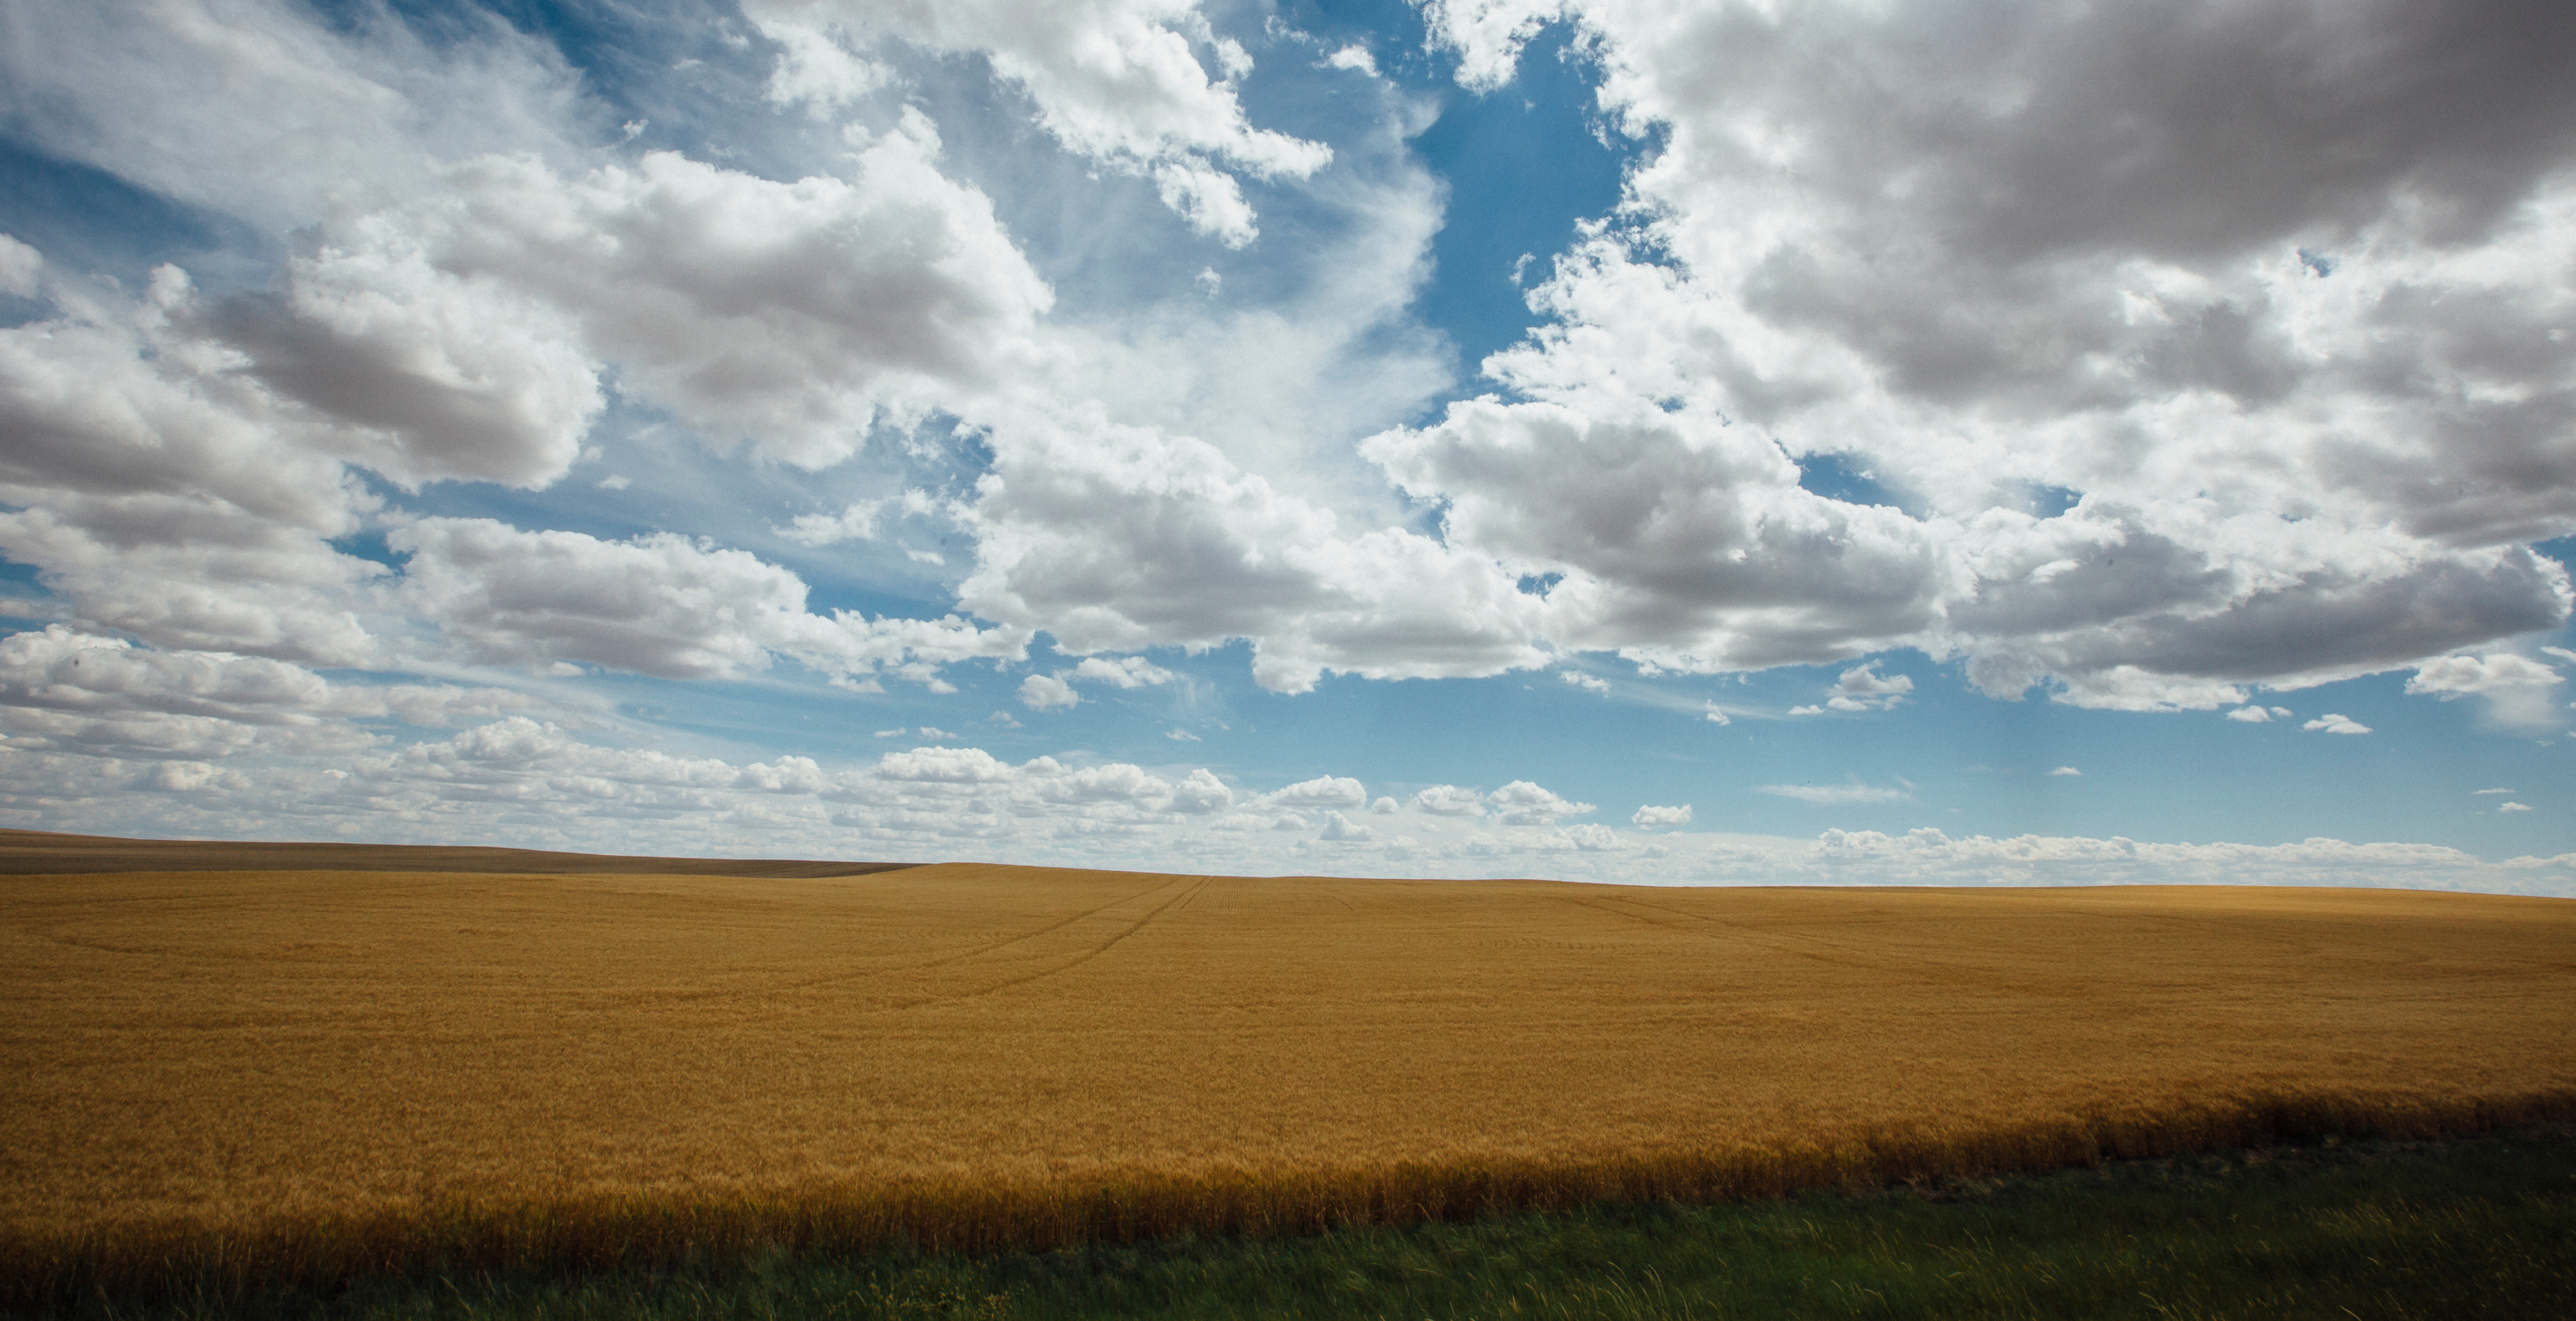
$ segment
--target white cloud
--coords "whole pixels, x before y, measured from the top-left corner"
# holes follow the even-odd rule
[[[2429,693],[2445,701],[2472,694],[2484,699],[2488,718],[2501,726],[2544,727],[2558,723],[2557,707],[2547,689],[2564,681],[2554,668],[2518,655],[2497,654],[2485,656],[2447,656],[2421,667],[2405,688],[2409,694]]]
[[[533,488],[549,485],[567,472],[605,401],[598,379],[603,366],[590,349],[576,314],[508,276],[457,268],[452,256],[392,217],[370,216],[339,226],[328,245],[315,238],[286,262],[281,292],[237,294],[180,308],[185,324],[245,355],[242,369],[278,394],[340,423],[338,449],[344,456],[405,485],[457,478]]]
[[[1687,804],[1676,806],[1640,806],[1632,816],[1631,823],[1641,827],[1677,827],[1690,824],[1692,820],[1692,806]]]
[[[2046,773],[2050,777],[2077,777],[2083,773],[2077,768],[2070,766],[2059,766]]]
[[[1530,781],[1516,780],[1488,794],[1485,800],[1492,808],[1498,821],[1507,826],[1534,825],[1552,825],[1564,817],[1591,813],[1596,810],[1593,804],[1570,801]]]
[[[2510,801],[2499,805],[2496,811],[2500,813],[2517,812],[2525,812],[2534,810],[2528,806],[2517,802]]]
[[[1201,737],[1182,728],[1177,727],[1165,732],[1164,737],[1174,741],[1202,741]]]
[[[1853,883],[2087,884],[2172,883],[2283,885],[2362,885],[2564,893],[2576,886],[2576,854],[2518,858],[2492,864],[2459,850],[2437,845],[2347,842],[2323,837],[2279,845],[2143,843],[2119,837],[2105,839],[2027,835],[2004,840],[1978,836],[1958,840],[1927,826],[1896,837],[1872,831],[1827,830],[1819,836],[1812,855],[1828,874]]]
[[[0,292],[24,298],[34,298],[39,292],[39,277],[44,264],[38,250],[10,235],[0,233]]]
[[[838,514],[809,513],[796,516],[786,527],[772,527],[773,533],[795,543],[811,547],[819,547],[847,541],[872,539],[875,535],[876,520],[884,501],[866,501],[848,505]]]
[[[1451,404],[1443,421],[1424,429],[1388,431],[1365,442],[1362,450],[1417,500],[1444,502],[1443,530],[1449,547],[1479,554],[1514,575],[1563,575],[1531,611],[1528,626],[1567,647],[1608,650],[1667,669],[1705,672],[1834,659],[1885,647],[1919,632],[1934,620],[1925,594],[1937,564],[1928,532],[1893,509],[1856,509],[1802,490],[1795,465],[1767,438],[1705,416],[1668,414],[1647,404],[1588,399],[1582,408],[1547,402],[1507,404],[1488,398]]]
[[[1132,689],[1163,684],[1172,681],[1173,674],[1139,657],[1131,656],[1120,658],[1089,657],[1078,663],[1065,677],[1101,681],[1122,689]]]
[[[1045,710],[1071,707],[1081,700],[1079,694],[1068,684],[1058,677],[1045,675],[1031,675],[1024,679],[1019,690],[1021,703],[1035,710]]]
[[[980,748],[951,749],[924,747],[905,752],[884,754],[877,767],[877,775],[886,780],[959,783],[1004,781],[1014,777],[1015,769]]]
[[[1572,670],[1560,671],[1560,678],[1567,684],[1606,695],[1610,690],[1610,684],[1605,680],[1590,674]]]
[[[1453,50],[1462,60],[1456,76],[1461,85],[1477,91],[1489,91],[1511,80],[1522,47],[1542,26],[1567,12],[1566,0],[1425,0],[1422,13],[1433,44]]]
[[[1249,243],[1258,232],[1233,175],[1212,162],[1263,179],[1308,177],[1333,159],[1329,146],[1250,126],[1237,95],[1236,81],[1252,69],[1240,44],[1216,36],[1193,4],[1162,0],[1113,0],[1075,7],[1029,0],[967,0],[931,6],[892,6],[848,0],[750,0],[744,11],[765,36],[787,47],[769,86],[772,99],[827,109],[863,96],[878,76],[860,55],[893,38],[931,51],[982,54],[997,78],[1027,93],[1039,124],[1068,150],[1115,169],[1154,176],[1164,183],[1164,199],[1201,231],[1234,248]],[[1212,80],[1192,47],[1205,48],[1220,75]]]
[[[1379,72],[1372,54],[1366,47],[1357,45],[1349,45],[1337,49],[1325,57],[1323,63],[1330,68],[1359,72],[1373,78],[1378,76]]]
[[[387,532],[387,545],[410,556],[399,587],[400,600],[481,662],[520,665],[574,659],[670,678],[731,678],[765,668],[774,654],[785,654],[818,671],[839,676],[884,674],[934,684],[937,666],[969,658],[1017,659],[1024,654],[1026,635],[977,628],[962,620],[869,619],[846,611],[823,617],[805,610],[806,586],[795,574],[745,553],[662,532],[619,543],[566,531],[526,532],[492,520],[427,518],[408,521]]]
[[[1431,786],[1416,792],[1411,801],[1416,809],[1436,816],[1453,817],[1482,817],[1485,812],[1484,795],[1477,790],[1446,784]]]
[[[1325,824],[1319,838],[1331,842],[1365,842],[1375,839],[1375,832],[1368,826],[1350,821],[1341,811],[1325,812]]]
[[[2444,657],[2419,667],[2404,689],[2411,694],[2433,694],[2445,700],[2471,694],[2486,694],[2513,687],[2552,685],[2562,682],[2562,676],[2553,668],[2518,655],[2500,654],[2487,656],[2459,655]]]
[[[539,704],[516,691],[435,685],[332,682],[300,666],[272,659],[195,651],[155,650],[57,624],[0,638],[0,734],[11,748],[122,757],[220,759],[244,755],[337,756],[386,742],[387,733],[356,721],[392,720],[416,727],[451,726]]]
[[[2370,734],[2372,729],[2338,713],[2328,713],[2318,718],[2307,722],[2301,727],[2310,732],[2320,731],[2338,734],[2355,735]]]
[[[1266,806],[1285,809],[1356,808],[1367,803],[1368,797],[1360,781],[1346,777],[1323,776],[1290,785],[1262,796],[1260,801]]]
[[[1843,672],[1826,704],[1829,709],[1840,711],[1858,711],[1891,708],[1904,702],[1914,686],[1910,676],[1900,675],[1882,677],[1875,673],[1875,662]]]
[[[1191,771],[1174,789],[1165,807],[1168,811],[1192,815],[1204,815],[1227,810],[1235,803],[1234,791],[1210,771],[1202,768]]]
[[[1812,804],[1825,805],[1872,803],[1906,800],[1912,797],[1910,789],[1882,787],[1853,783],[1840,785],[1790,785],[1784,784],[1756,786],[1756,792],[1794,799]]]
[[[171,313],[193,305],[195,294],[184,274],[165,265],[141,300],[93,299],[77,288],[59,292],[55,317],[0,330],[0,429],[12,442],[0,450],[0,554],[38,570],[82,618],[164,647],[237,652],[326,665],[364,665],[376,657],[377,642],[357,616],[384,567],[341,553],[330,542],[357,533],[380,503],[334,453],[345,436],[239,374],[240,359],[173,326]]]
[[[1547,876],[1652,884],[2057,884],[2194,882],[2406,886],[2576,894],[2576,854],[2488,863],[2449,847],[2312,840],[2290,845],[2165,845],[2083,838],[1953,839],[1929,827],[1899,836],[1831,829],[1812,840],[1659,830],[1650,837],[1597,824],[1517,826],[1420,814],[1394,843],[1346,838],[1334,863],[1305,851],[1346,807],[1238,810],[1238,796],[1206,768],[1161,770],[1118,763],[1073,765],[1048,756],[1011,763],[980,749],[921,747],[842,767],[790,755],[749,762],[595,743],[561,727],[514,716],[399,748],[373,747],[335,754],[326,768],[254,758],[95,755],[0,745],[0,822],[53,829],[212,836],[325,837],[361,825],[397,841],[446,842],[463,823],[531,845],[611,851],[928,860],[949,857],[1080,866],[1132,866],[1135,851],[1186,853],[1198,870],[1287,875],[1324,867],[1350,875]]]
[[[1703,718],[1707,721],[1723,726],[1731,723],[1728,714],[1713,701],[1707,701],[1705,705]]]
[[[1617,223],[1590,227],[1531,298],[1554,322],[1484,365],[1525,403],[1462,405],[1437,426],[1376,441],[1372,453],[1414,494],[1450,502],[1452,537],[1530,571],[1566,571],[1552,602],[1652,601],[1623,632],[1552,609],[1549,637],[1730,668],[1848,659],[1902,645],[1957,660],[1988,693],[2135,711],[2240,706],[2251,683],[2285,689],[2424,663],[2466,646],[2561,625],[2572,601],[2564,570],[2526,545],[2576,528],[2576,469],[2557,440],[2576,395],[2556,333],[2576,310],[2565,235],[2576,230],[2576,189],[2562,169],[2576,106],[2538,48],[2504,50],[2467,14],[2423,22],[2404,6],[2022,7],[1964,26],[1947,10],[1855,5],[1638,5],[1611,0],[1441,0],[1424,17],[1470,87],[1498,86],[1537,26],[1564,16],[1605,74],[1600,102],[1616,124],[1657,141]],[[1864,507],[1797,492],[1798,465],[1870,474],[1888,501]],[[2244,112],[2323,85],[2343,89],[2335,113],[2288,117]],[[1636,502],[1624,520],[1577,474],[1554,509],[1539,492],[1588,467]],[[1622,563],[1622,542],[1663,549]]]
[[[746,444],[758,455],[816,468],[850,457],[875,421],[910,419],[988,391],[1033,362],[1032,331],[1054,297],[1002,230],[982,193],[944,178],[932,163],[936,134],[917,114],[855,155],[849,178],[814,175],[783,184],[660,151],[568,179],[525,157],[484,157],[449,168],[439,200],[338,225],[328,265],[372,264],[348,277],[353,296],[379,288],[376,266],[434,264],[440,279],[521,299],[566,339],[619,366],[621,387],[665,406],[720,445]],[[382,376],[350,370],[336,388],[358,399]]]
[[[14,130],[58,157],[90,163],[162,195],[239,216],[278,235],[311,222],[344,190],[396,191],[418,186],[435,161],[501,149],[559,156],[576,151],[562,125],[580,78],[547,43],[488,13],[459,13],[430,41],[390,14],[355,16],[345,23],[321,23],[309,7],[272,0],[186,0],[149,4],[96,4],[75,0],[30,0],[12,6],[7,75],[19,110]]]
[[[2477,796],[2494,795],[2509,795],[2516,791],[2510,788],[2489,788],[2473,791],[2473,795]]]
[[[2248,704],[2231,710],[2226,713],[2226,718],[2231,721],[2246,723],[2267,723],[2275,718],[2264,706]]]
[[[893,72],[885,66],[853,53],[826,31],[811,27],[781,23],[764,26],[763,34],[782,47],[765,91],[768,99],[780,105],[805,106],[819,119],[862,99],[888,84]]]
[[[1396,527],[1344,538],[1334,512],[1282,492],[1202,441],[1040,409],[999,414],[989,437],[995,460],[962,518],[979,539],[978,568],[957,588],[961,606],[984,618],[1053,633],[1060,648],[1075,653],[1221,645],[1234,637],[1253,639],[1255,680],[1278,692],[1308,692],[1327,669],[1379,678],[1490,674],[1548,663],[1530,628],[1543,605],[1480,556]]]
[[[1396,813],[1399,809],[1399,804],[1392,796],[1381,796],[1371,802],[1368,809],[1371,814],[1380,815],[1390,815]]]

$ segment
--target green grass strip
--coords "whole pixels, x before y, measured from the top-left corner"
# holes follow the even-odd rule
[[[329,1294],[286,1292],[131,1307],[92,1297],[76,1313],[101,1318],[644,1318],[1390,1318],[1944,1318],[2327,1319],[2576,1317],[2576,1134],[2555,1132],[2407,1144],[2360,1143],[2174,1158],[1959,1185],[1709,1206],[1633,1204],[1270,1239],[1200,1239],[981,1256],[901,1252],[858,1258],[779,1258],[724,1271],[366,1281]]]

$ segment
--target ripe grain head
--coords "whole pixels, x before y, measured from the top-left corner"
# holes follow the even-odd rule
[[[1200,1222],[1217,1227],[1613,1193],[1705,1195],[1916,1167],[2024,1168],[2135,1145],[2223,1139],[2246,1121],[2239,1097],[2452,1118],[2576,1089],[2576,903],[2412,892],[2159,887],[2069,890],[1672,890],[1545,883],[1223,878],[948,865],[829,879],[263,872],[0,877],[0,1133],[0,1231],[28,1242],[177,1233],[537,1207],[596,1236],[654,1207],[731,1206],[770,1233],[829,1204],[852,1225],[893,1214],[1002,1225]],[[1128,1212],[1096,1201],[1125,1187]]]

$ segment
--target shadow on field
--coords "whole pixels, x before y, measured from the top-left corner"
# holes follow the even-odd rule
[[[860,1257],[770,1255],[729,1268],[593,1274],[525,1272],[357,1282],[339,1290],[197,1295],[142,1307],[95,1294],[61,1309],[77,1317],[432,1318],[464,1317],[805,1318],[1385,1317],[1390,1318],[2198,1318],[2202,1319],[2576,1317],[2576,1134],[2563,1130],[2418,1143],[2336,1143],[2135,1161],[2045,1175],[1822,1193],[1752,1204],[1605,1203],[1559,1212],[1492,1213],[1464,1223],[1362,1228],[1274,1239],[1198,1238],[970,1256],[898,1248]]]

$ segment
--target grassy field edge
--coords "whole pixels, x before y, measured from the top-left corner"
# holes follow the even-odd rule
[[[0,1308],[63,1308],[91,1299],[242,1298],[268,1288],[327,1289],[358,1279],[478,1272],[716,1269],[792,1256],[912,1249],[973,1254],[1212,1235],[1264,1237],[1344,1228],[1463,1220],[1498,1211],[1563,1210],[1600,1202],[1719,1202],[1941,1179],[2035,1174],[2101,1162],[2320,1140],[2455,1137],[2576,1122],[2576,1089],[2500,1097],[2250,1095],[2151,1112],[2105,1110],[1989,1132],[1867,1132],[1789,1150],[1724,1149],[1613,1160],[1467,1160],[1342,1170],[1248,1170],[1182,1175],[1146,1171],[1045,1184],[922,1183],[784,1188],[756,1195],[698,1198],[652,1195],[431,1201],[330,1215],[283,1216],[221,1224],[184,1220],[114,1222],[74,1231],[25,1229],[0,1235]]]

